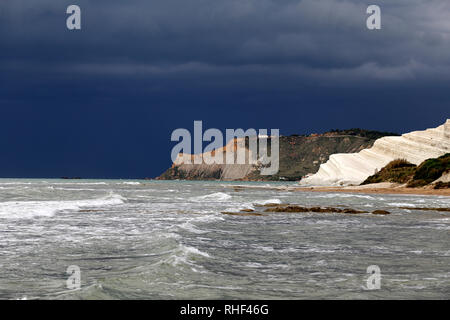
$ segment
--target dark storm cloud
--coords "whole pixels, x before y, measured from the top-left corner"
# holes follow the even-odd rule
[[[450,67],[450,2],[446,0],[376,0],[367,2],[355,0],[93,0],[1,0],[0,9],[0,177],[13,176],[35,177],[52,176],[118,177],[156,176],[170,164],[170,133],[177,127],[191,128],[193,120],[203,120],[206,127],[227,128],[280,128],[282,134],[319,132],[333,128],[362,127],[372,129],[402,132],[439,125],[448,117]],[[80,5],[82,12],[82,31],[69,31],[66,27],[66,7],[72,4]],[[368,4],[378,4],[382,11],[382,31],[369,31],[366,26]]]
[[[101,1],[75,1],[81,6],[83,17],[83,30],[77,34],[65,29],[65,7],[74,1],[16,1],[2,2],[0,24],[3,47],[0,54],[3,65],[29,68],[34,62],[49,71],[53,66],[60,70],[62,63],[71,71],[113,74],[146,73],[150,76],[171,75],[186,72],[219,74],[233,72],[234,67],[247,67],[246,72],[274,73],[284,72],[309,79],[341,81],[346,78],[409,80],[432,74],[447,78],[450,64],[450,21],[450,3],[445,0],[413,0],[375,1],[382,9],[382,31],[368,31],[365,26],[367,2],[355,0],[305,0],[301,1],[235,0]],[[239,74],[244,69],[234,69]]]

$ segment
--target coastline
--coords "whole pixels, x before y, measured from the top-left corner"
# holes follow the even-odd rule
[[[391,183],[376,183],[378,184],[373,184],[357,186],[344,186],[340,187],[334,186],[273,186],[263,185],[259,186],[241,185],[237,185],[231,184],[226,187],[235,189],[233,191],[239,191],[245,189],[261,189],[279,191],[312,192],[319,192],[328,193],[332,192],[347,193],[378,194],[394,194],[417,195],[446,196],[450,197],[450,189],[433,189],[429,187],[417,188],[408,188],[401,184]]]
[[[417,195],[423,195],[446,196],[450,196],[450,189],[442,189],[420,188],[407,188],[402,185],[386,183],[379,183],[381,184],[376,184],[360,186],[332,187],[299,187],[294,189],[295,191],[306,192],[330,192],[353,193],[380,194],[394,194]]]

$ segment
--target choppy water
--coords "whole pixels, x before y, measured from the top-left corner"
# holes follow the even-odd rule
[[[425,298],[450,299],[450,252],[449,243],[450,213],[408,210],[397,207],[450,207],[450,198],[433,196],[342,194],[279,191],[260,188],[236,190],[230,186],[244,183],[160,181],[76,180],[1,180],[0,185],[0,299],[7,299],[105,299],[284,299]],[[306,213],[288,214],[278,213],[267,216],[224,216],[221,211],[235,211],[265,202],[294,203],[304,205],[348,206],[357,209],[385,209],[394,213],[388,216]],[[367,275],[366,270],[369,265],[378,265],[381,270],[381,290],[365,291]],[[66,287],[66,268],[76,264],[81,270],[81,290],[69,291]],[[264,186],[268,183],[248,183],[249,186]]]

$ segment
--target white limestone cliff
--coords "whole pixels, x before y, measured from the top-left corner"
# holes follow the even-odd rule
[[[442,126],[421,131],[416,131],[397,136],[384,137],[376,140],[372,148],[362,150],[358,153],[346,154],[337,154],[331,155],[328,161],[320,166],[319,171],[315,174],[300,181],[300,185],[317,185],[321,186],[328,185],[357,185],[363,182],[367,178],[382,168],[391,161],[397,159],[404,159],[417,165],[429,158],[435,158],[450,152],[450,118]]]

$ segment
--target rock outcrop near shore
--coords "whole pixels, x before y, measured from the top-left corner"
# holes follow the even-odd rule
[[[329,186],[344,185],[359,185],[367,178],[377,172],[390,162],[396,159],[404,159],[411,163],[418,165],[428,158],[436,158],[450,152],[450,118],[442,126],[421,131],[416,131],[404,134],[398,137],[384,137],[375,141],[373,147],[361,151],[357,153],[347,154],[333,154],[326,163],[322,164],[318,172],[310,177],[301,180],[300,185],[307,185]]]
[[[250,209],[244,209],[239,212],[222,212],[222,214],[240,216],[266,216],[267,214],[280,213],[336,213],[357,215],[360,214],[366,214],[370,213],[370,212],[351,208],[324,207],[307,207],[299,205],[293,204],[266,204],[264,205],[258,205],[256,210]],[[391,212],[384,210],[376,210],[371,212],[371,213],[375,215],[389,215]]]

